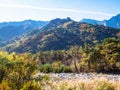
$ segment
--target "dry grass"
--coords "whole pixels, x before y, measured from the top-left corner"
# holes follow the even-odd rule
[[[102,78],[87,79],[80,78],[78,79],[66,79],[54,78],[49,81],[45,84],[44,85],[44,90],[120,90],[120,82],[109,80],[105,78],[100,77]]]

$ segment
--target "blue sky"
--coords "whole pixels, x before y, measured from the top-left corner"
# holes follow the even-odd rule
[[[111,17],[120,13],[120,0],[0,0],[0,22],[7,21],[21,21],[27,19],[39,20],[43,20],[45,21],[50,20],[56,18],[63,18],[70,17],[75,20],[78,21],[79,21],[84,18],[88,18],[95,19],[99,20],[108,19]]]

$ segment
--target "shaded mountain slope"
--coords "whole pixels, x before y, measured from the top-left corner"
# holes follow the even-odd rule
[[[5,41],[10,40],[10,39],[23,34],[31,30],[32,29],[40,28],[48,23],[44,21],[40,21],[28,20],[24,20],[26,21],[16,22],[8,22],[0,23],[0,39],[1,41]]]

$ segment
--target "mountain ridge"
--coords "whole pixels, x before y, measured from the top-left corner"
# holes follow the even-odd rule
[[[68,19],[55,19],[51,21],[46,25],[43,27],[39,29],[33,30],[31,35],[31,33],[29,33],[25,35],[25,38],[23,37],[19,40],[16,42],[6,46],[2,48],[1,49],[1,50],[5,50],[9,52],[13,52],[14,51],[19,53],[28,52],[35,53],[39,51],[40,50],[44,51],[51,50],[57,50],[68,49],[72,46],[77,45],[83,46],[85,43],[92,44],[100,43],[103,39],[111,37],[114,37],[119,38],[120,36],[120,29],[116,29],[100,25],[94,25],[86,23],[76,22],[72,20],[67,18]],[[37,33],[33,33],[34,31]],[[49,29],[48,27],[49,25]],[[37,30],[38,32],[36,32]]]
[[[6,41],[13,38],[14,37],[21,35],[33,29],[40,28],[48,23],[44,21],[27,20],[23,20],[25,21],[15,22],[6,22],[0,23],[0,40],[2,41]]]
[[[85,22],[91,24],[95,24],[102,25],[114,28],[120,28],[120,14],[117,14],[117,15],[110,18],[111,19],[101,21],[92,19],[87,18],[89,19],[85,19],[85,18],[80,21],[81,22]]]

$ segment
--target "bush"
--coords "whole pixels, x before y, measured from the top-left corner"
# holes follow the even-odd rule
[[[50,76],[48,75],[43,75],[41,78],[43,79],[41,80],[48,81],[50,80]]]
[[[42,65],[39,66],[39,70],[44,73],[50,73],[48,72],[59,73],[63,72],[67,73],[72,71],[70,67],[71,66],[67,66],[63,64],[60,62],[54,62],[51,64],[47,64],[49,63]]]
[[[30,81],[25,84],[24,85],[22,89],[19,90],[42,90],[41,85],[40,87],[40,83],[39,85],[36,81]]]
[[[45,65],[41,65],[39,68],[40,71],[46,73],[52,72],[51,71],[51,64],[43,64]]]
[[[67,66],[63,65],[63,72],[68,73],[73,71],[71,69],[70,66]]]
[[[70,67],[65,65],[59,61],[57,62],[52,63],[52,72],[56,73],[67,72],[71,72],[71,68]]]
[[[8,82],[3,80],[1,84],[0,85],[0,90],[11,90],[10,86],[9,86]]]

